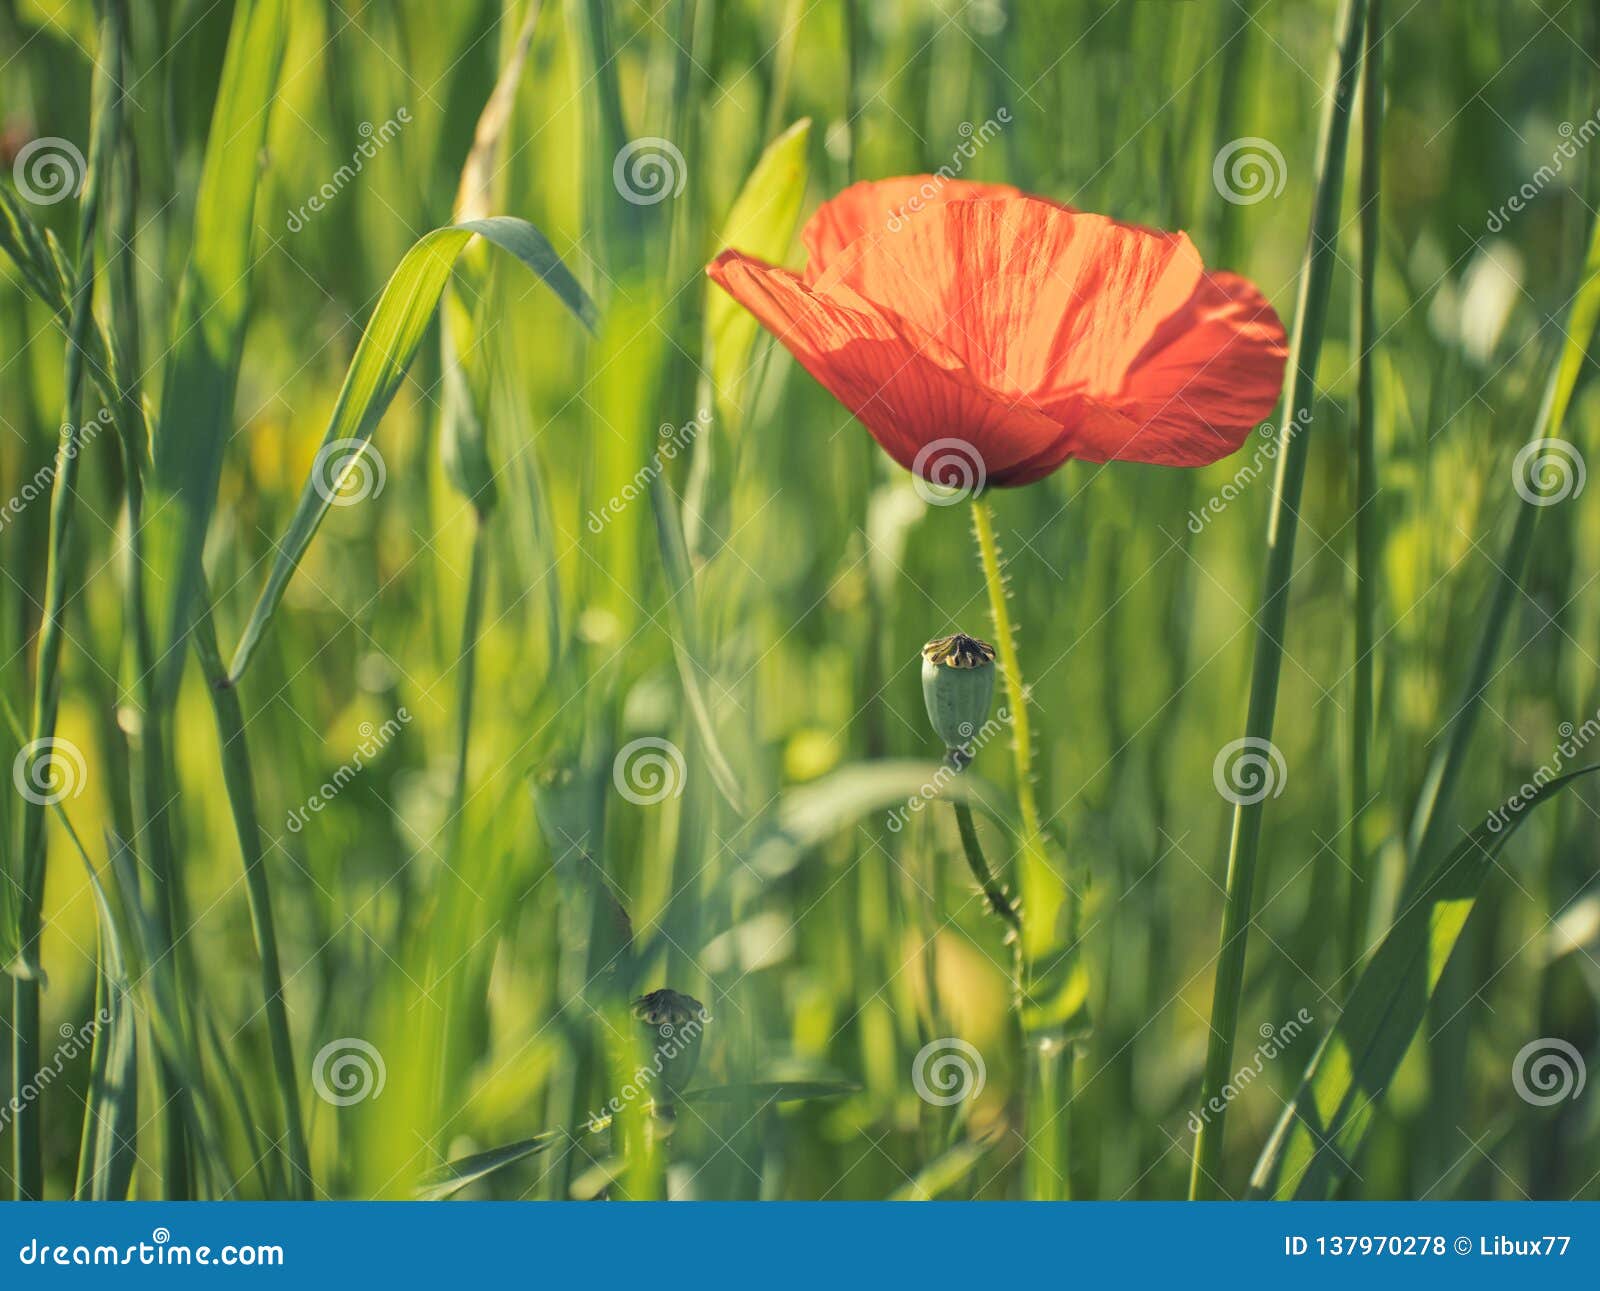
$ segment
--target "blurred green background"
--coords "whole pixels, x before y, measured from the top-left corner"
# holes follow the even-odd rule
[[[885,1198],[940,1161],[943,1196],[1016,1196],[1021,1151],[1004,945],[970,882],[948,814],[921,811],[904,830],[844,805],[865,761],[938,756],[917,680],[924,640],[989,624],[965,507],[927,506],[855,421],[763,336],[732,379],[707,356],[703,266],[765,145],[806,117],[804,213],[854,179],[956,168],[1125,220],[1189,231],[1208,264],[1247,273],[1289,321],[1306,237],[1336,5],[1322,0],[655,0],[546,2],[496,155],[494,210],[536,223],[602,308],[596,340],[510,257],[469,252],[452,290],[477,317],[472,343],[498,502],[486,520],[482,624],[461,811],[453,799],[463,631],[477,519],[443,467],[443,350],[432,333],[375,437],[382,487],[330,513],[240,688],[318,1196],[402,1196],[445,1161],[564,1126],[612,1093],[599,1053],[612,1026],[579,998],[602,871],[640,949],[633,993],[668,984],[707,1004],[699,1082],[840,1081],[834,1096],[773,1103],[754,1090],[679,1110],[668,1183],[681,1197]],[[1213,785],[1213,758],[1242,728],[1272,470],[1256,445],[1204,472],[1074,463],[1038,486],[994,496],[1034,714],[1039,797],[1080,870],[1094,1029],[1078,1039],[1074,1194],[1157,1199],[1183,1196],[1210,1002],[1230,810]],[[1465,6],[1389,0],[1377,360],[1381,556],[1374,801],[1363,819],[1376,935],[1395,896],[1412,805],[1460,690],[1514,505],[1512,460],[1529,433],[1579,275],[1600,182],[1583,147],[1546,182],[1532,178],[1600,107],[1600,5],[1540,0]],[[261,170],[249,326],[206,559],[225,656],[241,630],[314,459],[353,349],[390,273],[417,237],[450,220],[476,124],[527,11],[521,3],[297,0]],[[1532,1038],[1558,1035],[1592,1057],[1600,1034],[1600,895],[1594,790],[1580,788],[1538,817],[1507,847],[1426,1025],[1375,1118],[1351,1197],[1600,1198],[1594,1094],[1542,1108],[1515,1096],[1512,1060]],[[1333,917],[1348,886],[1353,222],[1339,247],[1276,729],[1288,776],[1268,808],[1237,1060],[1304,1009],[1316,1025],[1268,1062],[1231,1110],[1225,1165],[1235,1194],[1346,989]],[[174,825],[190,924],[179,969],[218,1116],[213,1192],[271,1194],[281,1137],[250,924],[206,684],[191,667],[170,728]],[[1600,488],[1547,509],[1447,831],[1475,824],[1600,709]],[[147,397],[157,397],[232,4],[177,0],[132,7],[132,121],[140,172],[135,251]],[[83,457],[58,729],[87,767],[65,809],[95,864],[132,831],[122,656],[121,466],[108,435]],[[98,29],[89,0],[0,0],[0,108],[6,168],[34,136],[87,142]],[[0,274],[0,492],[11,498],[51,460],[62,407],[62,337],[7,264]],[[44,1047],[94,1010],[96,910],[74,845],[53,819],[46,903]],[[49,515],[41,498],[0,527],[0,677],[16,711],[29,706]],[[596,529],[588,519],[648,467],[660,427],[697,426],[660,473],[687,522],[693,598],[665,573],[646,487]],[[607,1150],[583,1133],[474,1184],[464,1196],[556,1196],[599,1187]],[[619,200],[605,115],[613,83],[626,137],[671,140],[682,188],[647,206]],[[910,1080],[916,1053],[950,1034],[976,1045],[987,1065],[983,1093],[957,1110],[929,1106]],[[79,1055],[42,1100],[48,1191],[71,1191],[89,1074]],[[353,1036],[381,1054],[383,1092],[345,1107],[319,1096],[312,1076],[325,1045]],[[1282,190],[1243,205],[1218,192],[1212,163],[1235,138],[1268,140],[1282,156]],[[649,736],[682,757],[675,793],[642,805],[615,791],[614,755]],[[693,675],[744,800],[737,812],[716,791],[672,646],[693,622]],[[774,815],[818,782],[830,822],[817,846],[772,850]],[[136,1193],[159,1193],[155,1085],[144,1080]],[[1566,436],[1588,447],[1597,401],[1581,387]],[[74,202],[27,208],[71,247]],[[997,742],[975,770],[1004,787],[1010,766]],[[1253,459],[1225,509],[1189,523]],[[1002,128],[966,156],[961,145],[1003,109]],[[1491,218],[1529,182],[1527,209]],[[331,802],[292,819],[328,783]]]

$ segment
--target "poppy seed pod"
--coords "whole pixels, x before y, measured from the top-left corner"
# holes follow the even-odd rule
[[[970,760],[971,754],[967,747],[988,718],[995,682],[995,650],[989,643],[959,633],[929,642],[923,648],[922,683],[930,723],[958,766]]]
[[[709,1018],[704,1006],[691,996],[663,987],[635,1000],[632,1007],[634,1017],[646,1030],[644,1047],[651,1052],[651,1065],[663,1089],[663,1095],[656,1100],[658,1111],[670,1108],[673,1094],[680,1094],[686,1087],[698,1064],[704,1027]]]

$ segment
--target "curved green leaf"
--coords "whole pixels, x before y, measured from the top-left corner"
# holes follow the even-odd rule
[[[445,1200],[463,1188],[516,1162],[541,1153],[566,1136],[563,1131],[553,1129],[527,1139],[450,1162],[422,1183],[415,1193],[417,1200],[431,1201]]]
[[[441,227],[425,235],[407,252],[387,284],[353,358],[324,436],[323,448],[345,440],[364,447],[401,386],[458,257],[475,234],[510,253],[536,273],[591,332],[598,323],[593,302],[537,228],[524,220],[501,216]],[[251,660],[286,588],[340,487],[358,465],[359,451],[344,456],[340,478],[326,481],[313,474],[306,484],[271,571],[243,633],[229,669],[228,684],[236,684]]]

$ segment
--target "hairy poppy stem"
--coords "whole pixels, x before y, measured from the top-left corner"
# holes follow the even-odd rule
[[[1039,812],[1033,784],[1031,733],[1026,694],[1007,603],[1001,560],[989,503],[980,494],[972,500],[973,523],[994,626],[995,646],[1006,689],[1022,838],[1020,842],[1018,939],[1023,966],[1021,998],[1028,1075],[1025,1114],[1024,1196],[1033,1200],[1054,1200],[1069,1197],[1070,1103],[1073,1085],[1072,1051],[1051,1022],[1036,1031],[1029,1026],[1029,997],[1042,962],[1058,963],[1064,958],[1055,934],[1067,911],[1068,888],[1045,858]]]
[[[1315,380],[1331,289],[1351,111],[1361,62],[1366,0],[1346,0],[1340,16],[1334,91],[1325,117],[1311,230],[1302,273],[1296,313],[1290,375],[1279,439],[1278,472],[1267,536],[1267,560],[1255,642],[1245,738],[1247,748],[1271,748],[1302,492],[1309,449],[1308,424],[1315,400]],[[1226,1098],[1242,992],[1253,889],[1265,794],[1236,799],[1227,868],[1225,903],[1200,1104],[1207,1112],[1196,1135],[1190,1185],[1190,1199],[1210,1199],[1221,1195],[1220,1177]]]
[[[970,805],[955,800],[952,804],[969,868],[994,913],[1007,925],[1014,951],[1013,982],[1014,1008],[1021,1009],[1024,990],[1024,970],[1021,947],[1022,927],[1020,915],[989,866],[978,839]]]

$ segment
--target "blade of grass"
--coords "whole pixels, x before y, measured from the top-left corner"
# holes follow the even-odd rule
[[[523,220],[501,216],[438,228],[414,243],[390,278],[353,357],[324,438],[324,447],[339,441],[368,442],[399,389],[414,358],[458,256],[475,234],[512,254],[545,282],[591,332],[598,319],[593,303],[537,228]],[[314,476],[307,481],[268,578],[242,634],[229,669],[228,684],[237,684],[248,666],[296,569],[330,506],[341,481],[324,481]],[[357,453],[346,458],[346,473],[357,468]]]
[[[190,607],[200,580],[203,550],[232,424],[232,409],[248,316],[256,196],[262,155],[289,35],[290,15],[286,0],[244,0],[235,11],[199,180],[189,258],[181,285],[154,444],[146,550],[154,594],[161,608],[157,616],[157,691],[164,709],[175,694],[185,653],[176,646],[189,626]]]
[[[313,1196],[314,1184],[298,1090],[298,1078],[285,1001],[270,888],[258,815],[250,753],[238,691],[226,685],[226,671],[218,647],[209,599],[203,588],[192,639],[211,700],[221,753],[221,768],[240,849],[252,926],[261,977],[261,987],[289,1161],[289,1192],[294,1199],[305,1200]]]
[[[1342,968],[1348,970],[1360,962],[1368,904],[1369,859],[1366,853],[1364,823],[1368,805],[1374,702],[1376,581],[1381,540],[1376,499],[1378,490],[1375,438],[1376,399],[1374,359],[1378,338],[1375,305],[1375,290],[1380,234],[1380,187],[1384,81],[1383,77],[1381,0],[1369,0],[1363,67],[1359,275],[1356,329],[1357,371],[1356,461],[1353,506],[1355,560],[1354,643],[1350,738],[1349,864],[1351,872],[1347,903]]]
[[[1308,1200],[1325,1198],[1352,1167],[1372,1117],[1425,1016],[1431,998],[1499,853],[1535,807],[1578,779],[1600,769],[1599,763],[1547,782],[1530,795],[1513,797],[1463,838],[1462,842],[1417,884],[1416,891],[1360,977],[1341,1016],[1311,1060],[1297,1095],[1289,1102],[1251,1177],[1251,1195]]]
[[[1271,742],[1283,654],[1294,550],[1309,444],[1305,430],[1315,402],[1315,385],[1335,259],[1351,108],[1361,64],[1366,0],[1345,0],[1340,18],[1334,87],[1323,125],[1315,202],[1296,313],[1290,377],[1279,440],[1278,470],[1267,536],[1267,563],[1257,626],[1245,738],[1258,747]],[[1200,1104],[1208,1108],[1229,1078],[1242,989],[1264,798],[1235,806],[1226,880],[1225,906]],[[1195,1142],[1190,1185],[1190,1199],[1214,1198],[1221,1192],[1220,1174],[1225,1112],[1203,1121]]]
[[[1514,602],[1525,576],[1537,523],[1546,499],[1521,496],[1512,531],[1497,566],[1494,587],[1481,619],[1482,627],[1461,699],[1449,723],[1446,738],[1429,769],[1411,824],[1409,842],[1413,876],[1425,866],[1438,844],[1439,821],[1447,810],[1463,769]],[[1580,284],[1572,299],[1563,331],[1564,340],[1557,364],[1550,377],[1528,447],[1535,449],[1558,439],[1600,317],[1600,220],[1595,221]]]
[[[95,77],[90,150],[79,208],[77,268],[70,299],[68,341],[65,359],[63,426],[54,467],[48,527],[44,599],[37,639],[31,722],[21,771],[30,783],[42,783],[55,735],[68,587],[68,548],[76,505],[75,491],[83,440],[79,421],[89,337],[93,334],[94,244],[100,220],[111,155],[119,134],[123,104],[120,81],[120,44],[109,21],[103,25],[101,45],[107,56]],[[17,1199],[42,1199],[44,1186],[39,1106],[34,1098],[39,1064],[39,1018],[42,969],[38,961],[46,869],[45,794],[28,794],[24,805],[21,829],[20,892],[17,905],[19,961],[13,970],[12,1080],[15,1115],[12,1131],[15,1188]]]

